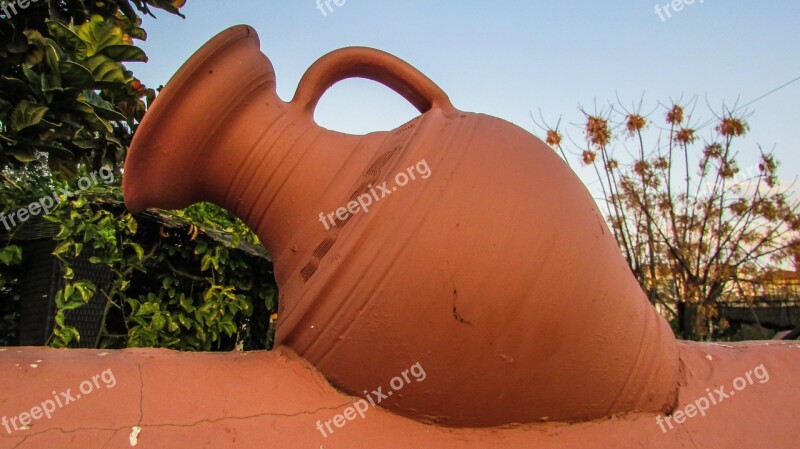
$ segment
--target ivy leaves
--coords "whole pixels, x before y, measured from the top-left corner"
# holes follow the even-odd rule
[[[145,254],[140,245],[132,239],[139,227],[131,213],[108,210],[98,205],[104,201],[97,201],[96,195],[104,195],[102,188],[97,188],[87,193],[81,193],[73,199],[63,202],[44,218],[61,226],[55,239],[58,243],[52,253],[61,263],[63,276],[66,281],[64,288],[58,291],[55,298],[56,307],[55,326],[49,344],[55,347],[67,347],[75,340],[79,341],[80,337],[76,329],[67,323],[67,313],[86,304],[97,294],[104,295],[107,299],[106,315],[114,306],[112,298],[116,296],[123,297],[130,284],[128,279],[133,271],[144,271]],[[99,291],[97,286],[88,280],[77,279],[71,265],[89,249],[93,255],[89,259],[89,263],[109,266],[114,274],[115,280],[105,291]]]
[[[6,266],[10,266],[15,265],[21,263],[22,259],[22,252],[20,247],[16,245],[9,245],[0,249],[0,263]]]
[[[80,192],[77,196],[64,199],[46,218],[60,225],[55,252],[67,284],[57,293],[55,328],[49,344],[58,347],[70,346],[81,337],[69,323],[69,313],[81,308],[92,298],[102,297],[106,302],[101,337],[97,343],[102,347],[164,347],[185,350],[232,349],[234,345],[255,349],[268,348],[268,317],[276,307],[277,290],[269,260],[258,251],[235,250],[243,242],[253,247],[258,238],[243,224],[215,206],[201,204],[177,213],[163,213],[173,226],[158,227],[141,216],[133,216],[123,208],[119,188]],[[137,126],[156,92],[144,87],[124,63],[148,61],[146,53],[133,42],[147,37],[138,13],[149,14],[154,7],[179,15],[185,0],[105,0],[101,2],[43,2],[8,20],[0,21],[0,164],[23,176],[27,171],[44,173],[39,190],[0,188],[7,203],[9,199],[24,201],[40,196],[67,181],[87,166],[89,171],[105,165],[118,166]],[[114,276],[110,285],[95,285],[75,273],[76,262],[87,258],[90,263],[109,267]],[[21,259],[19,248],[12,245],[0,250],[0,269]],[[217,233],[212,239],[209,229]]]
[[[50,338],[50,344],[55,347],[67,347],[74,341],[80,341],[80,335],[76,328],[67,325],[65,321],[67,312],[78,308],[88,303],[94,295],[96,291],[96,286],[91,282],[83,280],[67,283],[64,289],[57,292],[55,296],[56,312],[54,319],[55,324],[53,333]]]
[[[55,238],[58,242],[54,253],[59,260],[67,283],[56,298],[57,316],[50,346],[65,347],[81,337],[66,318],[68,312],[82,306],[95,295],[103,295],[107,302],[105,323],[116,322],[116,326],[106,325],[99,345],[106,347],[162,347],[187,351],[231,349],[235,342],[247,348],[265,349],[270,343],[266,330],[269,314],[277,308],[277,290],[268,260],[230,247],[209,237],[201,226],[185,218],[199,213],[192,209],[173,215],[177,227],[152,229],[153,223],[124,211],[116,188],[111,199],[101,191],[86,191],[63,203],[48,216],[48,220],[60,224],[60,231]],[[98,286],[77,278],[72,266],[91,249],[90,263],[108,266],[115,275],[110,286]],[[199,205],[206,223],[231,224],[230,214],[206,205]],[[250,318],[259,322],[248,326]],[[248,241],[255,237],[244,236]]]
[[[238,340],[243,321],[254,314],[253,301],[260,301],[268,308],[275,309],[274,296],[276,291],[271,274],[258,268],[266,266],[266,260],[260,260],[261,266],[253,264],[260,259],[247,258],[242,254],[204,236],[194,234],[188,248],[166,243],[167,249],[157,257],[173,271],[159,273],[160,289],[143,296],[126,298],[131,310],[130,320],[131,324],[128,342],[130,347],[164,347],[183,350],[201,350],[206,351],[219,348],[223,336]],[[254,283],[254,276],[260,276]]]

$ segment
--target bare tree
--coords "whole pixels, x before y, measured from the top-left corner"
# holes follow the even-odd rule
[[[612,231],[632,271],[652,302],[669,318],[677,319],[679,333],[686,338],[709,339],[718,324],[717,306],[735,292],[741,281],[754,279],[768,270],[779,266],[793,256],[800,226],[797,203],[777,181],[777,162],[772,154],[759,150],[759,164],[745,173],[739,169],[734,143],[748,132],[748,125],[743,115],[726,110],[708,124],[715,124],[708,140],[701,142],[696,135],[703,126],[691,127],[691,116],[678,103],[666,108],[663,126],[656,125],[637,110],[627,111],[621,104],[592,114],[582,111],[586,119],[581,125],[583,142],[570,141],[584,165],[593,167],[603,194],[605,211]],[[565,157],[564,140],[561,130],[544,125],[547,143]],[[650,148],[645,143],[652,138],[654,142]]]

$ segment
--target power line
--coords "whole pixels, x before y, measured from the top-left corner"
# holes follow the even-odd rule
[[[741,106],[738,107],[730,112],[732,113],[745,108],[767,97],[800,80],[800,76],[798,76],[793,79],[779,86]],[[712,119],[697,128],[698,130],[704,128],[715,121],[717,119]]]
[[[738,109],[744,108],[782,89],[800,80],[800,76],[795,78],[772,90],[760,96],[744,105]]]

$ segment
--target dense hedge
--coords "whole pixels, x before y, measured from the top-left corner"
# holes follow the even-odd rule
[[[125,153],[140,120],[157,92],[143,85],[124,64],[131,61],[144,62],[148,57],[133,42],[146,39],[140,14],[152,14],[151,7],[179,15],[183,0],[41,0],[7,3],[0,10],[0,179],[0,233],[6,234],[0,245],[0,345],[14,345],[19,335],[20,263],[26,255],[16,233],[36,220],[45,219],[58,224],[55,253],[66,284],[56,295],[55,328],[47,344],[58,347],[74,345],[81,335],[69,325],[68,314],[99,294],[106,302],[101,336],[92,345],[102,347],[153,346],[190,350],[260,349],[270,347],[269,318],[276,305],[276,291],[270,260],[252,249],[259,244],[248,228],[218,208],[203,204],[175,213],[155,211],[135,216],[124,210],[118,185]],[[109,268],[114,274],[110,286],[102,287],[77,277],[72,267],[77,257],[90,254],[92,263]],[[108,181],[97,174],[113,174]]]
[[[242,223],[214,205],[199,204],[178,212],[154,211],[133,215],[124,208],[119,186],[98,184],[86,189],[68,188],[69,183],[51,179],[48,187],[25,181],[32,176],[28,174],[16,181],[17,188],[4,184],[0,191],[0,197],[6,200],[19,198],[11,209],[31,204],[32,198],[43,197],[53,191],[69,191],[74,195],[64,199],[42,218],[58,225],[54,253],[67,284],[54,297],[57,308],[53,332],[48,344],[55,347],[69,347],[81,338],[66,318],[70,311],[83,306],[96,294],[105,301],[101,334],[91,346],[109,348],[136,347],[162,347],[185,350],[265,349],[271,347],[272,339],[269,329],[270,317],[277,308],[277,290],[270,261],[254,234]],[[17,267],[23,256],[22,246],[15,238],[17,232],[31,223],[27,221],[6,236],[6,245],[0,252],[0,293],[3,305],[0,309],[0,344],[14,344],[19,319],[20,273]],[[99,286],[76,276],[72,267],[79,256],[91,255],[89,262],[111,268],[114,280],[107,286]],[[88,178],[83,170],[78,175]]]

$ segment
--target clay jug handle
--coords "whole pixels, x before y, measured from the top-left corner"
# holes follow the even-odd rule
[[[390,88],[406,99],[422,113],[434,108],[451,111],[455,110],[448,97],[441,88],[414,67],[402,60],[386,52],[366,47],[348,47],[331,52],[317,60],[306,72],[301,79],[292,102],[312,117],[317,104],[325,91],[339,81],[353,77],[369,79],[380,83]]]

